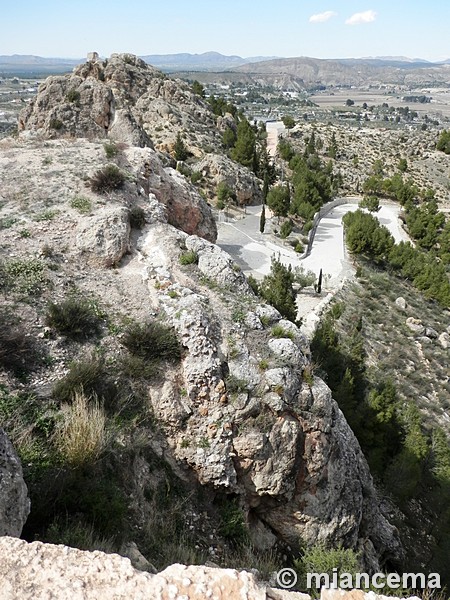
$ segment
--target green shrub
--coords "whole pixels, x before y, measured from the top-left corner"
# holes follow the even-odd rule
[[[259,295],[260,292],[259,285],[258,281],[252,275],[248,275],[250,276],[247,276],[247,281],[250,287],[254,293],[255,295]]]
[[[142,229],[145,225],[145,212],[143,208],[139,206],[133,206],[130,211],[129,218],[131,227],[137,229]]]
[[[334,572],[333,569],[337,569],[338,576],[344,573],[348,573],[354,576],[359,571],[359,555],[351,549],[345,549],[341,547],[334,549],[326,548],[322,543],[305,550],[302,557],[294,562],[294,564],[299,576],[299,585],[305,589],[306,583],[306,573],[322,573],[329,574],[330,582]]]
[[[105,371],[103,360],[97,357],[92,357],[85,360],[71,363],[69,372],[64,377],[55,383],[52,392],[52,396],[58,401],[62,403],[70,403],[77,393],[83,393],[87,396],[95,396],[104,400],[109,406],[113,404],[117,397],[117,391],[116,387],[109,379]]]
[[[114,142],[105,142],[103,146],[106,156],[109,159],[113,158],[118,154],[119,150],[117,146]]]
[[[44,274],[45,264],[41,261],[37,259],[29,259],[25,260],[19,259],[13,259],[0,264],[0,288],[7,292],[15,292],[29,296],[35,296],[40,294],[46,281]]]
[[[194,184],[198,183],[202,178],[202,173],[199,171],[193,171],[190,178],[191,179],[191,183]]]
[[[50,129],[52,129],[58,131],[62,129],[63,127],[63,122],[60,120],[56,118],[51,118],[49,124]]]
[[[231,198],[234,198],[234,194],[232,189],[231,188],[226,182],[227,181],[220,181],[217,187],[216,193],[218,200],[224,203]]]
[[[219,529],[220,534],[234,544],[237,545],[247,544],[249,541],[249,535],[247,526],[245,520],[243,510],[238,506],[236,501],[227,499],[222,502],[219,507],[220,522]]]
[[[245,380],[240,379],[233,375],[229,375],[225,381],[227,391],[231,394],[235,394],[247,392],[249,387],[249,383]]]
[[[295,321],[297,312],[296,305],[296,294],[293,288],[294,276],[290,265],[287,267],[273,257],[270,274],[265,276],[259,287],[261,295],[285,317],[291,321]]]
[[[172,328],[156,321],[145,323],[133,323],[129,325],[124,334],[122,341],[123,345],[134,355],[146,359],[153,359],[160,360],[164,359],[177,361],[181,359],[181,347],[175,332]]]
[[[34,216],[34,221],[40,222],[43,221],[50,221],[54,219],[59,213],[59,211],[55,209],[48,209],[39,213]]]
[[[93,191],[97,193],[104,194],[119,189],[124,186],[125,177],[121,170],[115,165],[107,165],[107,166],[97,171],[90,180],[90,186]]]
[[[85,339],[100,334],[102,319],[97,306],[95,302],[72,295],[59,303],[49,303],[46,314],[46,321],[47,325],[62,334],[72,339],[79,340]]]
[[[0,314],[0,365],[5,369],[12,372],[15,376],[20,376],[31,370],[38,365],[42,356],[42,351],[32,336],[29,336],[23,327],[15,323],[15,319],[10,315],[2,311]]]
[[[80,521],[75,517],[70,518],[67,514],[65,517],[56,517],[46,531],[44,537],[45,542],[53,544],[63,545],[87,551],[94,551],[96,550],[108,553],[118,552],[117,544],[113,538],[100,537],[92,524]]]
[[[70,205],[73,208],[77,210],[82,214],[86,214],[90,212],[92,210],[92,206],[91,201],[87,198],[80,196],[76,196],[71,200]]]
[[[184,266],[191,264],[197,264],[198,262],[198,254],[193,250],[188,250],[180,255],[179,259],[179,263]]]
[[[66,97],[67,101],[71,103],[78,104],[81,96],[79,91],[74,89],[71,89],[67,92]]]
[[[133,380],[137,380],[142,379],[146,380],[154,378],[155,376],[159,374],[158,362],[155,360],[150,360],[131,354],[124,354],[120,360],[119,369],[122,375]]]
[[[278,324],[274,326],[273,327],[271,331],[272,336],[276,338],[287,338],[294,339],[294,336],[292,332],[288,331],[281,326],[281,325]]]
[[[292,232],[293,228],[292,220],[288,220],[283,222],[280,228],[280,236],[282,239],[286,239]]]
[[[0,220],[0,229],[4,229],[11,228],[18,220],[17,218],[13,217],[7,217]]]

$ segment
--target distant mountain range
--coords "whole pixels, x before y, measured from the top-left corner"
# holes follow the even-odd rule
[[[437,84],[450,85],[450,59],[434,63],[417,58],[394,56],[336,59],[317,59],[305,57],[292,58],[260,57],[243,58],[236,55],[227,56],[216,52],[207,52],[202,54],[193,54],[185,53],[162,55],[145,55],[141,57],[148,63],[168,73],[183,72],[183,76],[192,72],[222,73],[225,78],[228,73],[248,79],[269,83],[278,78],[283,87],[288,79],[293,81],[293,88],[302,89],[317,85],[361,85],[369,83],[409,84],[414,83],[428,85]],[[47,58],[31,55],[0,56],[0,74],[17,74],[34,76],[72,71],[73,67],[86,59]]]
[[[215,52],[207,52],[200,54],[193,54],[185,53],[161,55],[150,55],[140,56],[143,60],[161,70],[168,72],[183,70],[204,71],[222,71],[235,68],[241,65],[270,60],[278,57],[254,57],[244,58],[234,55],[228,56]],[[10,72],[15,70],[36,72],[41,71],[50,71],[59,72],[70,69],[84,61],[84,58],[76,59],[48,58],[32,55],[0,55],[0,71]]]

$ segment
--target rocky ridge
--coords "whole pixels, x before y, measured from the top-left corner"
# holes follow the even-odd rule
[[[134,55],[128,54],[114,54],[103,62],[93,53],[86,63],[80,65],[69,75],[49,77],[39,88],[37,96],[19,115],[18,129],[31,135],[50,138],[85,137],[89,139],[107,139],[132,146],[154,148],[161,152],[172,154],[177,135],[181,135],[190,159],[188,169],[202,172],[206,176],[212,171],[211,178],[207,178],[206,190],[213,198],[218,181],[226,181],[248,201],[260,197],[260,183],[250,170],[227,159],[210,153],[222,152],[221,136],[226,127],[237,128],[231,115],[216,117],[203,99],[192,91],[189,85],[179,80],[170,79]],[[204,159],[197,167],[196,161]]]

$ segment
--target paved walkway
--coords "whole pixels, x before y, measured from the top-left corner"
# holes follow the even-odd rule
[[[318,320],[318,314],[346,279],[354,275],[353,266],[348,259],[344,241],[342,217],[348,212],[358,209],[358,204],[344,204],[334,208],[319,222],[310,255],[303,259],[292,249],[282,244],[276,236],[270,233],[261,234],[259,229],[261,206],[247,207],[247,215],[243,218],[219,223],[217,244],[224,250],[229,253],[247,275],[252,275],[259,280],[270,271],[272,257],[274,256],[284,264],[302,268],[306,271],[311,270],[318,276],[321,268],[323,273],[323,286],[322,297],[309,290],[303,291],[298,297],[298,317],[305,320],[305,332],[309,335],[313,333],[314,325]],[[385,204],[376,215],[382,224],[388,227],[396,242],[409,239],[401,227],[398,217],[400,206],[393,204]],[[276,217],[266,222],[267,232],[276,224]]]

